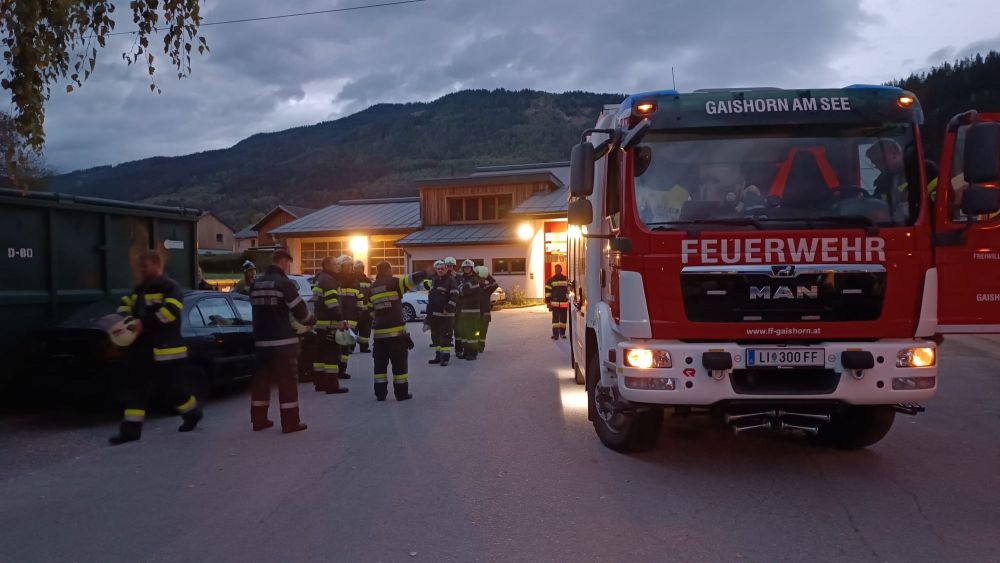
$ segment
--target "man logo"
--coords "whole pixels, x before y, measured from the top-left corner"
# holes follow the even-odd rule
[[[750,286],[749,291],[749,296],[750,300],[808,299],[818,299],[818,286],[813,285],[811,286],[794,286],[794,292],[792,287],[786,286],[777,286],[772,290],[772,286]]]
[[[772,266],[772,273],[774,277],[795,277],[795,265],[788,265],[786,266]]]

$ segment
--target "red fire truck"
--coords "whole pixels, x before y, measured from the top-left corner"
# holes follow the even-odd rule
[[[869,447],[886,435],[897,413],[917,414],[938,389],[937,346],[945,334],[1000,332],[1000,114],[964,113],[951,119],[939,165],[924,154],[920,134],[922,110],[914,94],[892,87],[860,85],[826,90],[737,89],[645,92],[608,107],[572,152],[568,251],[572,360],[578,383],[586,383],[590,418],[602,443],[618,451],[637,451],[655,446],[665,411],[718,413],[737,433],[765,429],[811,434],[824,443],[843,448]]]

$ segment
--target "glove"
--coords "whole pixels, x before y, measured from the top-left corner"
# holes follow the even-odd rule
[[[425,322],[422,327],[422,331],[424,332],[428,332],[430,329],[429,324]]]
[[[415,345],[409,333],[404,333],[405,340],[407,347],[408,350],[412,350],[415,346]]]

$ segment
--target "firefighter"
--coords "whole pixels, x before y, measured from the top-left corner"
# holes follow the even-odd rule
[[[462,264],[462,275],[458,278],[460,295],[455,324],[456,330],[456,357],[471,361],[476,359],[478,355],[478,336],[476,335],[479,323],[480,311],[480,279],[474,270],[475,266],[473,260],[465,259]]]
[[[450,275],[456,280],[456,285],[460,285],[460,274],[457,261],[454,257],[447,257],[442,260],[448,268]],[[456,326],[456,317],[452,317],[452,323],[451,332],[453,336],[453,344],[456,354],[456,358],[460,348]]]
[[[428,297],[427,314],[426,324],[430,327],[432,345],[435,351],[435,358],[428,363],[444,366],[449,365],[453,334],[453,323],[459,295],[458,285],[445,262],[440,260],[434,263],[435,275],[431,280],[432,284]]]
[[[299,295],[297,285],[286,277],[292,262],[292,256],[285,249],[279,249],[274,252],[272,263],[263,276],[257,278],[251,291],[256,362],[254,377],[251,390],[251,421],[254,432],[275,426],[268,416],[271,383],[276,381],[278,388],[280,419],[283,433],[291,433],[304,430],[308,427],[300,421],[297,389],[298,373],[297,364],[299,339],[291,324],[292,316],[303,325],[314,325],[317,319],[309,312],[305,302]]]
[[[130,370],[124,414],[119,433],[109,439],[110,444],[116,445],[140,439],[148,397],[155,384],[164,384],[168,389],[167,399],[176,407],[184,422],[178,430],[184,432],[193,431],[204,415],[194,395],[184,388],[180,379],[180,370],[187,355],[187,348],[182,344],[180,322],[183,306],[183,297],[180,285],[163,273],[163,259],[154,251],[142,252],[139,258],[140,283],[129,296],[122,297],[118,313],[136,318],[137,337],[126,353]]]
[[[360,304],[362,300],[359,280],[354,274],[354,261],[349,255],[342,255],[335,260],[338,268],[337,280],[339,288],[338,297],[342,318],[346,323],[348,328],[357,333],[360,316]],[[347,369],[351,349],[341,345],[340,350],[339,379],[351,379]]]
[[[384,401],[388,394],[388,366],[392,365],[394,394],[397,401],[411,400],[408,383],[408,353],[414,344],[406,330],[402,309],[402,296],[405,292],[415,290],[426,276],[425,272],[418,272],[399,278],[392,276],[392,265],[385,260],[376,265],[376,278],[372,284],[371,293],[371,300],[373,308],[373,333],[374,393],[378,401]]]
[[[555,273],[546,283],[546,288],[545,301],[552,313],[552,339],[566,338],[566,332],[568,316],[568,282],[566,277],[562,273],[562,266],[558,264],[554,267]]]
[[[340,364],[341,350],[335,339],[335,330],[347,325],[343,321],[339,297],[340,288],[337,280],[338,270],[334,257],[325,257],[322,261],[322,269],[313,282],[316,317],[313,366],[315,391],[337,394],[348,393],[348,389],[342,388],[339,381],[341,370]]]
[[[255,265],[252,261],[248,260],[242,264],[242,270],[244,278],[233,288],[232,292],[249,296],[252,286],[257,274],[257,270]]]
[[[361,293],[361,298],[358,305],[359,312],[358,333],[358,341],[360,353],[370,353],[370,341],[372,321],[371,312],[370,295],[371,281],[365,271],[365,265],[363,261],[357,260],[354,264],[354,272],[358,280]]]
[[[480,281],[480,313],[478,329],[477,330],[478,350],[479,354],[485,351],[486,338],[491,320],[491,297],[493,293],[499,286],[495,279],[490,275],[488,269],[484,266],[477,266],[476,271]]]

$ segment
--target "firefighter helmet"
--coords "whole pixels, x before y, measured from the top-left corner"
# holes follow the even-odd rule
[[[451,266],[456,266],[457,264],[457,260],[453,257],[446,257],[443,261],[446,265]]]
[[[468,267],[473,268],[475,267],[475,263],[471,260],[467,259],[462,262],[462,268]]]
[[[475,270],[479,278],[484,278],[484,279],[488,277],[489,273],[488,269],[484,266],[476,266]]]
[[[365,269],[365,265],[363,261],[361,260],[355,260],[354,265],[355,270],[357,270],[363,273]]]
[[[335,339],[338,345],[348,347],[353,347],[357,341],[357,333],[349,328],[347,329],[338,329],[335,335]]]
[[[255,265],[252,261],[248,260],[247,260],[243,263],[242,268],[242,272],[246,272],[250,270],[255,270],[257,269]]]
[[[433,267],[436,268],[448,265],[442,260],[438,260],[434,262]]]
[[[336,260],[336,264],[340,267],[347,265],[353,265],[353,260],[351,256],[345,254],[340,256]]]

